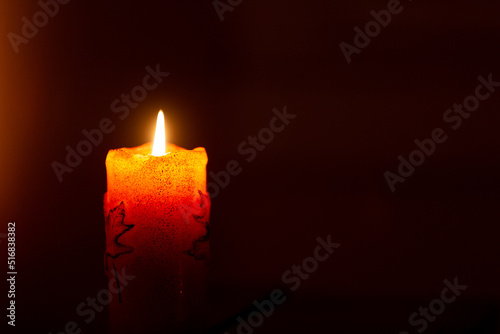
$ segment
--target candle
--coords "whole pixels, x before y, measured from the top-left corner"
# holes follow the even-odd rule
[[[107,181],[107,192],[104,197],[104,209],[106,224],[105,270],[109,279],[113,280],[123,272],[135,277],[126,287],[122,286],[110,305],[110,324],[112,331],[117,333],[154,332],[161,330],[172,332],[191,330],[200,324],[206,292],[208,269],[208,225],[210,209],[210,199],[206,190],[206,166],[208,159],[205,149],[201,147],[189,150],[165,142],[165,126],[161,110],[157,122],[154,144],[149,143],[133,148],[123,148],[109,151],[106,159]]]

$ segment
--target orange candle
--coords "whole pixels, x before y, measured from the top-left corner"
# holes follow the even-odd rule
[[[106,159],[107,181],[107,192],[104,197],[104,210],[106,221],[106,240],[105,267],[108,278],[113,279],[123,271],[136,277],[126,286],[121,287],[118,298],[113,298],[110,307],[110,325],[113,332],[121,333],[150,332],[161,330],[172,332],[190,330],[200,324],[206,292],[208,269],[208,241],[210,201],[206,188],[206,165],[208,160],[205,149],[201,147],[189,150],[165,142],[163,114],[160,110],[154,144],[149,143],[133,148],[124,148],[109,151]]]

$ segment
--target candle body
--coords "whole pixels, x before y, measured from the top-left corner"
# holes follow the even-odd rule
[[[206,173],[207,155],[203,148],[186,150],[171,144],[167,148],[168,155],[158,157],[150,155],[152,145],[148,143],[137,148],[110,150],[106,159],[107,181],[108,188],[104,198],[104,211],[106,223],[106,236],[105,269],[111,285],[116,279],[118,293],[113,298],[110,307],[110,325],[112,332],[120,333],[153,332],[164,330],[175,333],[195,329],[203,323],[209,256],[208,240],[210,205],[210,199],[206,190]]]

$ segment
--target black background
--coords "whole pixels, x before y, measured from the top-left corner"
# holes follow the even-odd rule
[[[215,323],[242,312],[254,299],[263,298],[274,288],[282,286],[281,275],[294,264],[298,264],[314,250],[317,236],[330,236],[342,246],[309,277],[255,333],[382,333],[417,332],[408,323],[408,316],[440,295],[444,280],[456,278],[469,288],[430,325],[425,333],[499,333],[499,295],[498,236],[499,142],[498,131],[500,92],[496,92],[455,131],[442,121],[444,111],[474,92],[479,74],[500,81],[498,3],[493,1],[402,1],[404,10],[348,64],[338,46],[342,41],[353,44],[354,28],[371,20],[370,11],[385,9],[387,1],[281,1],[245,0],[221,21],[210,1],[72,1],[66,5],[16,54],[6,36],[9,31],[20,35],[23,15],[31,18],[40,8],[35,1],[1,2],[1,18],[0,141],[1,154],[0,231],[5,233],[8,221],[17,221],[17,327],[11,332],[59,333],[67,321],[77,320],[85,333],[106,333],[107,308],[88,326],[75,312],[76,306],[106,286],[102,258],[105,244],[102,198],[106,190],[105,158],[109,149],[137,146],[151,140],[158,109],[166,111],[169,141],[186,148],[206,147],[209,158],[208,171],[221,171],[232,158],[242,163],[243,170],[212,202],[211,230],[213,307],[211,313]],[[443,127],[449,138],[392,194],[382,174],[387,170],[396,171],[400,154],[406,157],[415,147],[413,140],[427,138],[435,127]],[[64,162],[66,144],[74,147],[83,139],[82,130],[95,128],[103,117],[111,118],[117,127],[60,184],[50,164],[54,161]],[[171,75],[122,121],[110,110],[110,103],[142,82],[146,66],[158,65]],[[237,151],[238,144],[268,125],[274,108],[283,109],[298,116],[249,164]],[[6,255],[5,240],[0,247]]]

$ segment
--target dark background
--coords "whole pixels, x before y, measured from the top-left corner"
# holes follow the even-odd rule
[[[67,321],[76,320],[86,333],[106,333],[107,308],[88,326],[75,313],[76,306],[106,286],[102,257],[105,245],[102,197],[106,190],[105,158],[109,149],[137,146],[151,139],[157,112],[161,107],[167,115],[169,141],[186,148],[206,147],[209,157],[208,171],[221,171],[230,159],[240,161],[244,170],[212,202],[211,230],[213,307],[210,315],[218,323],[244,310],[254,299],[263,298],[280,285],[282,273],[313,253],[317,237],[331,234],[333,241],[343,244],[254,333],[383,333],[416,332],[408,323],[408,316],[440,295],[444,279],[457,279],[469,288],[428,327],[425,333],[499,333],[500,291],[498,205],[500,156],[498,131],[500,92],[495,93],[454,132],[442,120],[443,111],[474,93],[478,76],[491,74],[500,82],[499,3],[491,1],[401,1],[405,9],[348,65],[338,45],[342,41],[353,44],[354,28],[371,20],[370,11],[385,9],[387,1],[281,1],[245,0],[221,21],[210,1],[72,1],[60,10],[36,36],[16,54],[6,36],[10,31],[20,34],[23,15],[29,18],[40,9],[35,1],[1,2],[1,16],[0,143],[1,153],[0,232],[5,232],[9,221],[17,221],[17,327],[12,332],[59,333]],[[444,127],[449,139],[392,194],[383,177],[385,170],[396,171],[398,155],[407,156],[415,147],[413,140],[427,138],[435,127]],[[81,130],[96,128],[103,117],[112,119],[117,128],[59,184],[50,163],[64,161],[66,144],[74,147],[83,137]],[[158,65],[172,74],[122,121],[110,109],[111,102],[142,82],[146,66]],[[268,125],[273,109],[285,106],[290,113],[299,115],[249,164],[237,151],[238,144]],[[0,248],[6,254],[4,241]]]

